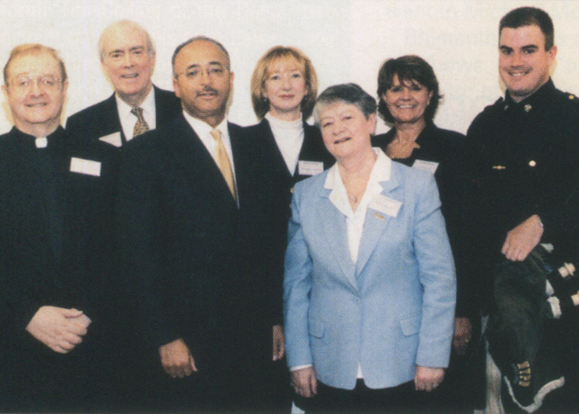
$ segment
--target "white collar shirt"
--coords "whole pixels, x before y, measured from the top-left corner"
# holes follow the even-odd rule
[[[324,188],[332,190],[329,196],[330,200],[334,205],[346,218],[349,248],[351,257],[353,263],[357,262],[359,248],[368,207],[375,197],[382,193],[383,188],[379,183],[389,181],[390,177],[391,161],[380,149],[374,148],[377,158],[373,167],[363,196],[355,212],[353,211],[344,185],[339,170],[337,163],[331,167],[326,178]]]
[[[118,94],[115,93],[115,97],[117,105],[117,109],[123,132],[127,141],[130,141],[133,137],[134,128],[138,120],[136,116],[130,111],[134,108],[129,105],[120,98]],[[143,116],[150,130],[156,129],[156,119],[155,96],[154,88],[153,88],[139,107],[143,109]]]
[[[183,111],[185,118],[202,142],[214,160],[216,156],[217,144],[210,132],[214,129],[220,130],[221,138],[230,162],[235,182],[237,186],[234,161],[232,153],[231,142],[228,129],[228,123],[226,118],[218,125],[214,128],[208,124],[190,115],[185,111]]]

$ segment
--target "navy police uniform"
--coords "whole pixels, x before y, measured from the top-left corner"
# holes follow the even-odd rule
[[[544,232],[541,243],[552,243],[558,251],[572,261],[577,260],[577,252],[579,201],[576,193],[579,182],[579,100],[576,96],[557,90],[550,80],[530,96],[517,103],[507,94],[477,116],[469,128],[464,166],[471,185],[465,197],[465,206],[468,210],[469,221],[465,223],[466,230],[471,236],[466,246],[466,256],[461,258],[466,266],[465,270],[476,286],[474,299],[486,315],[491,303],[493,284],[492,276],[496,265],[504,259],[501,249],[508,232],[536,213],[544,225]],[[562,321],[568,348],[568,356],[565,388],[569,398],[577,386],[577,355],[576,316],[572,315],[568,320]],[[565,396],[558,396],[558,402],[568,409],[570,403]]]

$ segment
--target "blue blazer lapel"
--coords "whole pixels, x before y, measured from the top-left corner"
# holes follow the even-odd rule
[[[358,260],[356,264],[356,278],[360,275],[369,259],[376,248],[381,238],[389,223],[394,218],[382,212],[374,210],[369,205],[367,212],[359,248],[358,256]],[[381,182],[383,189],[381,195],[388,197],[399,185],[394,173],[395,169],[392,167],[391,172],[390,180],[385,182]]]
[[[334,205],[329,199],[329,195],[331,190],[323,188],[322,190],[320,203],[318,203],[318,207],[317,217],[321,217],[322,224],[324,233],[331,251],[344,275],[353,287],[357,290],[358,288],[355,276],[355,264],[352,262],[349,247],[347,236],[347,229],[346,218]]]

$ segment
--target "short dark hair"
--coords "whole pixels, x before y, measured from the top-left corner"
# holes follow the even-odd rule
[[[175,72],[175,63],[177,56],[182,49],[192,43],[199,41],[206,41],[211,43],[215,45],[222,50],[226,57],[227,63],[227,69],[230,70],[231,63],[230,62],[230,56],[228,52],[222,44],[216,40],[205,36],[196,36],[184,42],[178,46],[173,53],[171,63],[172,61],[173,75],[177,79],[177,75]]]
[[[551,18],[544,10],[533,7],[520,7],[509,12],[500,20],[499,29],[499,38],[504,28],[510,28],[515,29],[526,26],[535,25],[539,27],[545,38],[545,50],[548,51],[554,46],[554,26]]]
[[[320,119],[319,114],[322,108],[337,102],[342,102],[354,105],[362,112],[367,120],[371,114],[376,113],[376,100],[359,86],[353,83],[349,83],[347,84],[340,84],[329,87],[318,97],[313,112],[315,123],[320,127]]]
[[[394,120],[383,98],[384,93],[392,87],[394,75],[397,75],[398,79],[401,83],[408,82],[412,83],[415,82],[425,87],[433,94],[429,104],[425,110],[424,116],[428,121],[432,121],[442,97],[439,92],[439,85],[433,69],[425,60],[418,56],[414,55],[406,55],[394,59],[390,59],[385,62],[380,69],[378,75],[378,87],[377,92],[379,100],[378,111],[382,116],[386,122],[392,123]]]

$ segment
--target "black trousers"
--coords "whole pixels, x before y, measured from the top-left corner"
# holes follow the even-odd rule
[[[354,389],[350,390],[340,389],[328,386],[318,381],[318,391],[315,397],[301,400],[300,405],[305,407],[306,414],[343,413],[391,413],[395,414],[402,413],[416,413],[414,382],[412,381],[394,387],[382,389],[371,389],[366,386],[363,380],[358,380]]]

